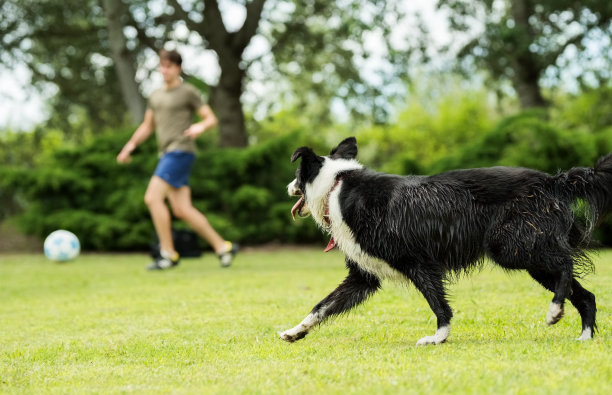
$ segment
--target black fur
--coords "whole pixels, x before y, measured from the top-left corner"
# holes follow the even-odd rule
[[[581,314],[583,329],[595,330],[596,305],[594,295],[582,287],[576,279],[592,270],[592,263],[583,252],[594,226],[612,209],[612,154],[598,160],[594,168],[576,168],[554,175],[524,168],[498,167],[452,171],[431,176],[401,176],[378,173],[364,168],[344,171],[338,174],[342,182],[338,198],[342,217],[362,251],[383,261],[413,283],[424,296],[437,317],[438,328],[450,326],[452,312],[446,297],[446,284],[450,278],[482,265],[485,256],[506,270],[525,270],[539,283],[554,294],[552,302],[561,305],[561,313],[549,317],[549,324],[554,324],[562,317],[564,300],[568,298]],[[311,314],[321,322],[330,316],[345,312],[363,301],[380,287],[380,281],[375,272],[347,257],[348,276],[340,286],[313,308]],[[305,193],[307,184],[316,180],[325,161],[309,148],[301,147],[293,154],[292,162],[301,157],[302,161],[296,173],[295,185],[301,195]],[[354,159],[357,153],[355,138],[348,138],[332,151],[328,159]],[[589,206],[587,224],[581,224],[572,210],[579,199]],[[307,335],[308,328],[301,332],[295,328],[280,335],[290,342]]]

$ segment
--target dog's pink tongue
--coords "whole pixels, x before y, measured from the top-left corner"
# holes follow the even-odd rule
[[[302,196],[295,204],[292,208],[291,211],[292,216],[295,221],[296,214],[296,211],[302,206],[304,201],[304,197]]]
[[[336,245],[336,243],[333,237],[331,237],[329,242],[327,246],[324,251],[324,252],[328,252],[333,249]]]

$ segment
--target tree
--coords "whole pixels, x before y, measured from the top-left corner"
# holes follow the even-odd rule
[[[125,104],[121,100],[120,86],[113,68],[106,55],[109,51],[106,29],[106,18],[97,0],[69,0],[61,2],[28,0],[5,0],[0,6],[2,17],[0,24],[0,45],[2,62],[9,70],[19,64],[25,64],[32,73],[32,85],[46,91],[51,87],[57,88],[58,93],[51,100],[52,115],[48,126],[63,130],[74,138],[79,139],[85,128],[95,132],[108,127],[115,127],[122,124]]]
[[[243,84],[245,72],[245,67],[241,64],[244,52],[257,30],[260,21],[265,0],[253,0],[245,3],[246,13],[245,21],[238,31],[232,32],[228,31],[223,21],[217,0],[204,0],[203,20],[199,21],[195,16],[199,2],[193,2],[190,8],[185,8],[176,0],[167,0],[169,4],[180,19],[186,23],[189,29],[201,35],[211,49],[217,54],[221,73],[218,84],[211,91],[211,103],[219,119],[220,127],[223,131],[221,138],[221,146],[233,146],[238,147],[247,145],[247,137],[245,126],[244,114],[240,98],[243,92]]]
[[[121,0],[104,0],[104,9],[107,20],[108,37],[111,54],[119,80],[124,101],[128,107],[134,124],[142,122],[146,108],[144,99],[143,99],[136,81],[136,73],[135,62],[132,55],[128,49],[126,40],[123,31],[125,27],[125,18],[122,17],[127,14],[127,9]]]
[[[474,65],[488,71],[492,81],[507,80],[511,82],[523,108],[542,107],[548,105],[542,93],[542,81],[545,77],[550,85],[561,85],[563,70],[569,64],[577,62],[582,71],[577,80],[582,84],[587,83],[596,84],[609,80],[609,69],[612,64],[611,53],[604,48],[597,48],[597,42],[606,37],[608,41],[611,37],[612,3],[606,0],[588,0],[579,2],[571,0],[438,0],[438,8],[449,11],[451,29],[455,32],[472,34],[474,25],[484,25],[484,30],[458,49],[458,59],[462,63],[464,71],[473,72]],[[592,58],[599,58],[595,65],[591,65]]]
[[[406,74],[405,60],[410,52],[395,50],[389,41],[392,29],[402,18],[401,1],[364,0],[344,2],[321,0],[255,0],[240,2],[245,8],[244,23],[235,30],[229,30],[223,20],[219,2],[215,0],[196,0],[188,1],[168,0],[167,7],[158,13],[137,11],[136,5],[132,7],[132,27],[138,32],[137,38],[154,50],[161,43],[160,37],[172,37],[177,26],[185,25],[191,34],[179,40],[174,36],[173,41],[200,42],[203,49],[212,49],[217,56],[221,72],[218,83],[211,88],[211,103],[220,120],[221,146],[243,146],[247,141],[241,98],[248,83],[255,80],[267,86],[267,94],[276,104],[281,96],[298,107],[321,107],[316,111],[321,117],[329,116],[329,108],[333,100],[340,100],[355,114],[367,113],[368,117],[377,121],[386,121],[388,102],[384,86],[400,74]],[[385,73],[378,69],[377,82],[368,81],[362,70],[363,59],[371,55],[372,49],[367,49],[365,39],[368,33],[377,34],[379,49],[386,54],[392,72]],[[271,49],[269,53],[250,58],[245,58],[245,50],[256,34],[267,41]],[[160,32],[153,36],[145,29],[151,25],[159,27]],[[260,96],[256,102],[270,106],[270,100]],[[140,7],[148,7],[147,1],[138,3]],[[149,16],[139,20],[135,14]]]
[[[263,28],[273,50],[265,72],[276,85],[273,90],[287,102],[292,103],[299,111],[323,123],[329,122],[331,107],[340,104],[356,120],[383,123],[388,121],[392,99],[404,95],[401,90],[402,80],[408,79],[411,66],[420,62],[418,48],[422,48],[427,33],[417,15],[414,21],[408,21],[404,2],[397,0],[382,1],[378,0],[352,1],[345,2],[322,0],[296,0],[285,4],[293,5],[293,11],[287,14],[280,12],[270,15]],[[283,91],[283,84],[275,81],[288,82],[290,88]],[[275,106],[274,101],[264,102],[270,106]]]
[[[52,1],[6,0],[1,9],[6,18],[0,23],[1,45],[12,58],[24,63],[34,72],[34,84],[51,83],[59,88],[55,103],[55,123],[68,122],[65,116],[75,104],[83,108],[95,127],[119,124],[125,107],[129,108],[133,122],[140,118],[143,111],[142,73],[151,63],[146,61],[167,42],[215,52],[221,72],[218,81],[210,88],[210,101],[220,120],[220,142],[222,146],[243,146],[247,144],[242,96],[250,81],[260,81],[272,89],[250,95],[257,97],[282,94],[297,107],[310,107],[320,103],[318,113],[329,116],[332,102],[340,102],[355,114],[365,114],[379,122],[385,122],[389,96],[396,93],[384,88],[389,82],[406,73],[405,60],[410,51],[393,49],[390,38],[393,27],[402,21],[401,1],[363,0],[339,1],[309,0],[247,0],[230,3],[244,7],[244,22],[229,29],[222,16],[229,0],[220,4],[217,0],[167,0],[163,2],[147,0],[68,0],[60,4]],[[257,34],[270,47],[262,53],[245,57],[246,49]],[[364,64],[372,53],[377,52],[387,59],[383,66],[364,73]],[[367,41],[368,35],[375,37],[375,50]]]

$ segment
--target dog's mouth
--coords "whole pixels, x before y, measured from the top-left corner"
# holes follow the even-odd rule
[[[304,196],[300,194],[301,195],[297,195],[300,196],[298,200],[292,208],[291,211],[292,216],[295,221],[296,217],[296,213],[299,217],[303,218],[307,217],[310,213],[306,206],[305,205],[305,201]]]
[[[291,213],[294,220],[296,219],[296,214],[302,218],[306,217],[310,214],[310,210],[308,208],[305,204],[305,199],[303,193],[299,189],[295,189],[290,192],[290,196],[299,196],[298,200],[291,209]],[[329,242],[327,246],[323,252],[327,252],[336,247],[336,243],[333,237],[331,237]]]
[[[296,219],[296,214],[302,218],[306,217],[311,213],[306,206],[305,208],[305,200],[303,195],[299,193],[299,199],[291,209],[291,213],[294,220]],[[331,237],[329,242],[327,246],[323,252],[327,252],[333,249],[337,245],[333,237]]]

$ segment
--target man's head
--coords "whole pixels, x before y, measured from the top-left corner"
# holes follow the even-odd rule
[[[174,81],[179,78],[182,70],[182,58],[180,54],[175,50],[168,50],[162,49],[159,53],[160,62],[159,69],[166,83]]]

